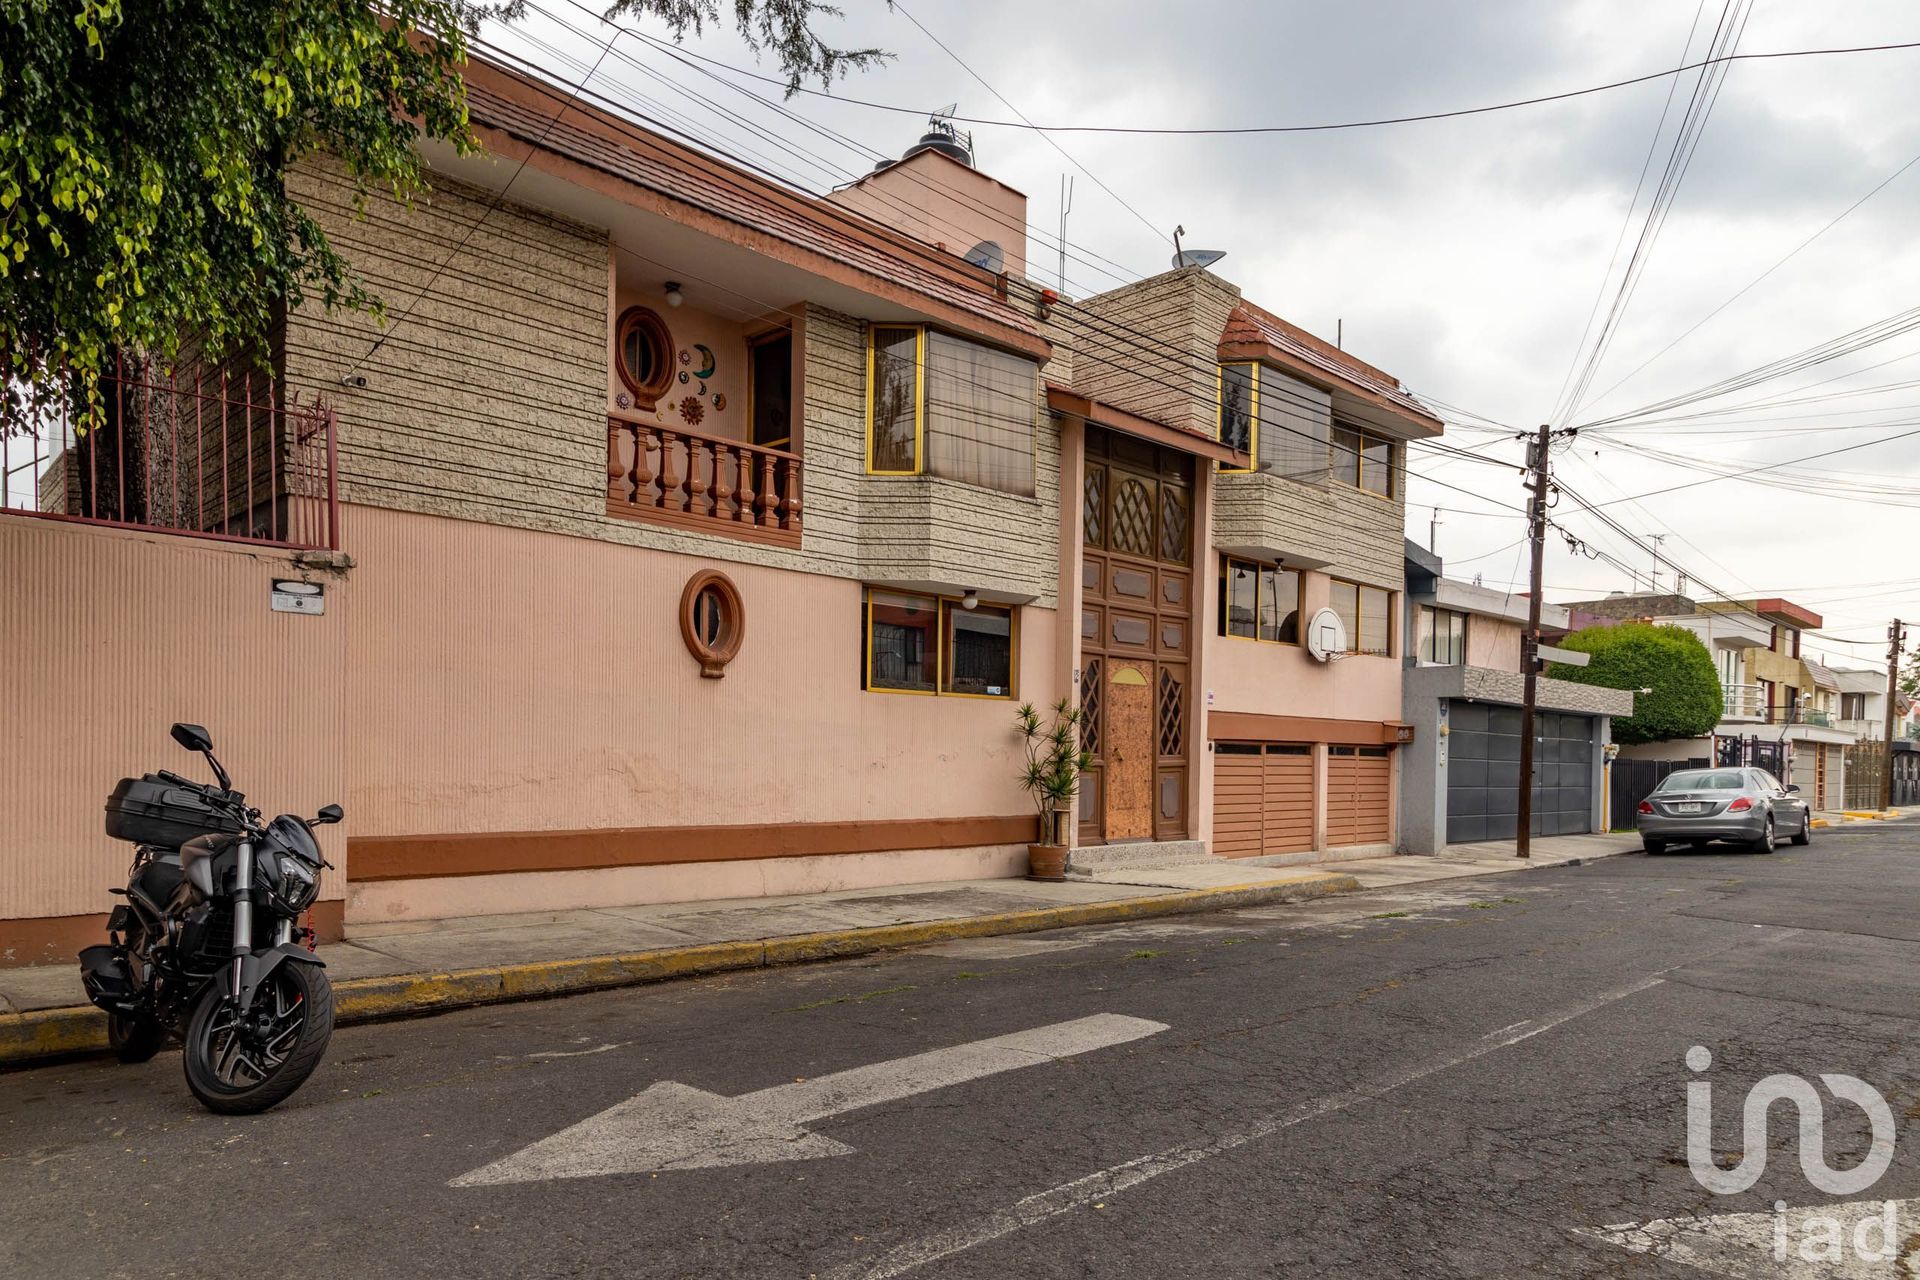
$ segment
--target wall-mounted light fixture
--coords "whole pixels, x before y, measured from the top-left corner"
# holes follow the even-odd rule
[[[674,308],[681,306],[684,299],[680,284],[674,281],[667,281],[665,287],[665,298],[668,306]]]
[[[963,609],[970,611],[975,610],[978,604],[977,592],[971,588],[963,592],[961,603]]]

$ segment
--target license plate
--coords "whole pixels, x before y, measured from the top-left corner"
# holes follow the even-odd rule
[[[1688,803],[1675,803],[1672,807],[1676,813],[1694,814],[1703,812],[1706,808],[1705,804],[1696,802]]]

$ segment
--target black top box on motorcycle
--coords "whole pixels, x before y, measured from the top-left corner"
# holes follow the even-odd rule
[[[150,774],[137,778],[124,778],[117,784],[105,805],[105,828],[107,836],[120,841],[174,848],[197,836],[211,832],[233,833],[243,830],[237,820],[197,792]]]

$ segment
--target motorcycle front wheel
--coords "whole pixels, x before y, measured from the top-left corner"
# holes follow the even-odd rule
[[[317,1067],[330,1039],[334,1017],[332,988],[321,967],[291,960],[279,965],[255,994],[250,1026],[244,1023],[220,981],[210,984],[196,1005],[185,1033],[183,1052],[185,1074],[190,1090],[207,1109],[220,1114],[253,1114],[272,1108],[296,1090]]]

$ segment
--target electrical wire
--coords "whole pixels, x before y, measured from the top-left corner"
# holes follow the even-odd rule
[[[1920,41],[1837,47],[1827,47],[1732,54],[1578,89],[1473,107],[1401,116],[1312,124],[1199,127],[1151,127],[1108,125],[1041,124],[956,114],[947,118],[962,123],[1049,133],[1099,133],[1150,136],[1209,136],[1307,133],[1365,129],[1481,115],[1579,98],[1656,81],[1724,63],[1794,59],[1899,51],[1920,48]],[[924,117],[932,113],[925,108],[872,101],[800,86],[797,93],[864,108]],[[747,78],[788,89],[788,82],[687,50],[687,56]]]

